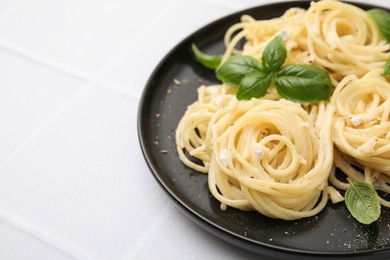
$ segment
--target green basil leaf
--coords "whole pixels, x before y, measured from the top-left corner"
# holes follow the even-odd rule
[[[199,50],[195,44],[192,44],[192,49],[194,53],[196,58],[201,64],[207,68],[212,69],[217,69],[221,62],[222,58],[222,56],[220,55],[208,55],[203,53]]]
[[[351,182],[348,180],[350,184],[350,188],[346,191],[345,196],[345,203],[352,216],[361,223],[365,224],[369,224],[377,220],[380,216],[381,208],[377,194],[373,187],[369,183],[363,182]]]
[[[228,84],[232,86],[239,86],[242,78],[246,75],[255,72],[261,72],[263,69],[262,64],[257,60],[252,57],[248,56],[232,56],[216,70],[217,78],[223,82]]]
[[[263,52],[262,58],[262,62],[264,67],[267,72],[274,72],[278,71],[285,61],[285,60],[287,56],[287,50],[285,46],[285,44],[283,40],[280,36],[277,36],[266,46]]]
[[[307,102],[314,102],[328,99],[331,94],[331,81],[328,73],[324,69],[310,65],[301,64],[297,65],[288,65],[280,70],[274,80],[279,94],[286,99],[296,102],[304,103]]]
[[[384,69],[384,76],[386,77],[390,76],[390,58],[389,58],[386,63]]]
[[[372,9],[368,11],[368,13],[374,20],[378,28],[378,29],[387,42],[390,43],[390,13],[384,10],[380,9]]]
[[[238,100],[248,100],[252,98],[257,98],[261,97],[265,95],[269,86],[271,82],[271,76],[261,72],[254,72],[252,73],[247,75],[242,79],[240,83],[238,92],[237,92],[236,96]]]

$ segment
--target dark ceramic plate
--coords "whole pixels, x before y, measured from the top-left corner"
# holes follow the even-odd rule
[[[245,212],[230,208],[224,212],[220,210],[218,201],[210,195],[207,185],[207,176],[189,169],[181,163],[176,152],[174,136],[177,125],[187,106],[196,100],[197,96],[196,90],[200,84],[210,84],[218,82],[212,71],[204,68],[196,62],[191,51],[191,44],[195,43],[205,52],[218,54],[224,51],[222,39],[225,32],[231,25],[239,21],[241,14],[248,14],[258,19],[267,19],[279,16],[290,7],[308,7],[310,2],[304,1],[276,3],[249,9],[227,16],[204,27],[189,36],[176,46],[161,62],[150,77],[145,89],[139,106],[138,125],[139,140],[147,163],[158,182],[184,213],[201,226],[215,235],[236,245],[269,257],[296,259],[324,259],[337,256],[360,259],[381,259],[390,258],[390,210],[382,208],[382,215],[376,223],[367,226],[358,223],[351,217],[343,203],[335,205],[330,204],[317,216],[294,221],[277,220],[265,217],[256,212]],[[373,7],[365,4],[355,4],[365,9],[369,9]]]

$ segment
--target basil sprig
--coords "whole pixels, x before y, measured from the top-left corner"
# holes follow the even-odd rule
[[[247,100],[264,96],[269,86],[274,82],[278,93],[284,98],[296,102],[302,103],[319,101],[328,99],[331,94],[331,82],[328,73],[321,68],[310,65],[290,65],[283,67],[282,66],[287,56],[287,51],[282,38],[278,36],[273,39],[264,49],[261,63],[252,57],[248,56],[232,56],[216,70],[217,78],[223,82],[233,86],[238,86],[237,99],[242,100]]]
[[[390,13],[384,10],[380,9],[372,9],[366,12],[372,17],[376,24],[381,34],[386,40],[389,44],[390,42]]]
[[[378,196],[372,185],[368,183],[364,182],[352,182],[348,180],[350,187],[345,194],[345,203],[352,216],[362,224],[369,224],[376,221],[379,217],[381,212],[381,208]]]
[[[247,75],[258,72],[263,73],[263,67],[261,63],[255,59],[249,56],[233,56],[228,59],[228,62],[224,63],[222,66],[217,69],[217,78],[223,82],[228,84],[232,86],[239,86],[243,78]]]
[[[389,58],[386,63],[384,69],[384,76],[386,77],[390,76],[390,58]]]
[[[222,59],[222,55],[208,55],[204,53],[201,52],[195,44],[192,44],[192,49],[194,53],[196,58],[201,64],[207,68],[212,69],[217,69],[220,64]]]
[[[374,21],[379,31],[388,43],[390,43],[390,13],[384,10],[380,9],[372,9],[368,11],[367,11]],[[390,57],[386,62],[384,70],[384,75],[385,77],[390,76]]]
[[[272,80],[270,76],[261,72],[254,72],[247,75],[241,80],[239,89],[236,95],[236,96],[238,100],[247,99],[246,97],[252,97],[257,98],[261,97],[265,95],[270,84]]]
[[[286,99],[296,102],[313,102],[328,99],[331,93],[331,82],[328,73],[321,68],[309,65],[299,64],[297,65],[288,65],[279,71],[275,80],[276,86],[279,94]]]
[[[287,50],[285,46],[284,42],[282,38],[278,36],[278,37],[274,38],[265,48],[263,52],[262,59],[262,63],[266,72],[271,73],[277,72],[283,64],[284,63],[286,58],[287,58]]]

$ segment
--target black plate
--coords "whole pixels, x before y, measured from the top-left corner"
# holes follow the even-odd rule
[[[351,217],[343,203],[333,205],[329,203],[321,213],[314,217],[293,221],[274,220],[263,216],[256,212],[246,212],[230,208],[224,212],[220,210],[218,201],[211,196],[207,184],[207,176],[189,169],[181,163],[176,152],[174,136],[175,130],[188,105],[194,102],[197,97],[196,89],[202,84],[218,83],[212,71],[204,68],[196,62],[191,51],[191,44],[195,43],[203,50],[209,53],[223,53],[224,49],[222,40],[225,32],[233,24],[238,22],[242,14],[248,14],[258,19],[267,19],[282,15],[285,10],[291,7],[309,8],[309,1],[294,1],[265,5],[235,13],[207,25],[189,36],[180,43],[162,60],[149,79],[140,102],[138,118],[138,131],[141,147],[147,163],[157,180],[184,213],[201,226],[215,235],[236,245],[266,256],[294,259],[323,259],[336,256],[352,257],[359,259],[384,259],[390,257],[390,209],[382,209],[382,216],[377,222],[367,226],[358,223]],[[365,9],[373,8],[373,6],[362,4],[355,4]],[[180,86],[175,84],[176,79],[180,81]]]

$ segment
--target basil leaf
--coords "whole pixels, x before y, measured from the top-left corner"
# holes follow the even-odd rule
[[[249,56],[232,56],[216,70],[217,78],[223,82],[228,84],[232,86],[239,86],[242,78],[246,75],[255,72],[262,72],[263,68],[261,63],[255,59]]]
[[[241,81],[240,83],[238,92],[237,92],[236,96],[238,100],[248,100],[252,98],[257,98],[261,97],[265,95],[269,86],[271,82],[271,76],[261,72],[255,72],[245,76]]]
[[[387,42],[390,43],[390,13],[384,10],[380,9],[372,9],[368,11],[368,13],[374,20],[378,28],[378,29]]]
[[[386,77],[390,76],[390,58],[389,58],[386,63],[384,69],[384,76]]]
[[[352,216],[361,223],[365,224],[369,224],[375,221],[379,218],[381,209],[377,193],[371,185],[365,182],[351,182],[348,180],[350,184],[350,188],[346,191],[345,196],[345,203]]]
[[[298,64],[300,65],[288,65],[280,70],[277,74],[275,81],[278,92],[284,98],[295,102],[299,102],[303,103],[308,102],[312,102],[329,99],[331,92],[331,83],[329,75],[326,71],[318,67],[310,65]]]
[[[222,56],[220,55],[208,55],[203,53],[199,50],[195,44],[192,44],[192,49],[194,53],[196,58],[201,64],[207,68],[212,69],[217,69],[221,62],[222,58]]]
[[[279,36],[277,36],[266,46],[263,52],[262,58],[262,62],[264,67],[267,72],[274,72],[278,71],[285,61],[285,60],[287,56],[287,50],[284,43],[283,39]]]

